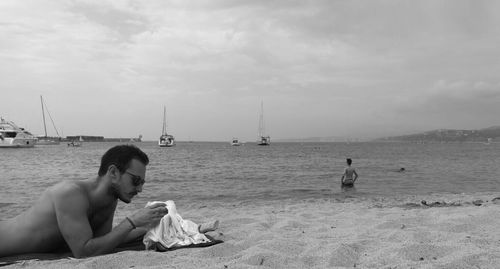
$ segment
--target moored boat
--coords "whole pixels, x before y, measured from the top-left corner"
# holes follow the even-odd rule
[[[231,145],[234,146],[240,146],[241,144],[241,142],[237,139],[239,138],[233,138],[231,142]]]
[[[174,136],[167,133],[166,126],[166,107],[164,107],[163,123],[162,132],[162,133],[159,139],[158,144],[161,147],[171,147],[175,145],[175,140]]]
[[[257,142],[257,144],[262,146],[266,146],[270,145],[270,137],[268,136],[260,136],[260,141]]]
[[[78,140],[73,140],[66,145],[69,147],[78,147],[82,146],[82,144],[84,141],[83,137],[81,136],[80,135]]]
[[[257,145],[263,146],[267,146],[270,145],[270,137],[269,135],[265,135],[264,113],[263,110],[263,101],[261,104],[261,112],[259,120],[259,131]]]
[[[171,147],[175,145],[175,140],[173,136],[171,135],[163,135],[161,136],[160,136],[158,144],[161,147]]]
[[[76,141],[72,141],[68,143],[67,146],[70,147],[79,147],[83,144],[80,142]]]
[[[36,146],[37,139],[35,136],[23,128],[17,126],[14,122],[10,121],[0,118],[0,148],[28,148]]]

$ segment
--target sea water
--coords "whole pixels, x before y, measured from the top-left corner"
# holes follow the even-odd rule
[[[263,203],[275,201],[314,199],[378,199],[394,197],[409,197],[417,195],[480,194],[489,193],[500,197],[500,144],[464,143],[432,143],[426,144],[404,143],[273,143],[269,146],[258,146],[254,143],[247,143],[238,147],[222,142],[180,142],[173,148],[159,148],[155,142],[133,143],[147,153],[150,159],[146,175],[146,182],[141,193],[135,197],[130,205],[120,204],[119,209],[132,210],[142,207],[147,201],[160,200],[173,200],[179,205],[209,206],[213,204],[230,206],[245,203]],[[106,150],[121,143],[97,143],[84,143],[82,147],[68,147],[64,144],[23,149],[0,149],[0,219],[14,217],[32,205],[46,188],[64,180],[82,180],[96,177],[101,157]],[[351,158],[359,177],[353,189],[341,189],[340,181],[345,165],[345,158]],[[400,168],[404,168],[405,172],[399,172]]]

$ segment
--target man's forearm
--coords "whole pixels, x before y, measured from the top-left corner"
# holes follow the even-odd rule
[[[124,241],[124,243],[127,243],[135,241],[142,237],[146,234],[147,230],[148,229],[141,227],[139,227],[133,230],[129,233]]]
[[[85,244],[83,248],[83,253],[73,253],[76,258],[92,256],[108,253],[115,249],[119,244],[123,243],[130,233],[134,228],[130,222],[125,219],[124,221],[120,222],[120,224],[113,228],[112,231],[102,236],[88,240]]]

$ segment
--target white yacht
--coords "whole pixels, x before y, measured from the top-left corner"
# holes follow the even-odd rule
[[[0,148],[25,148],[34,147],[37,141],[37,138],[29,132],[23,128],[19,127],[14,123],[12,121],[8,121],[0,117]]]

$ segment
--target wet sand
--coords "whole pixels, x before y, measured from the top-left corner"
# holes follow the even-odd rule
[[[128,250],[96,257],[77,259],[49,254],[0,258],[0,262],[16,262],[3,268],[253,268],[257,267],[270,268],[450,268],[497,268],[500,263],[500,203],[491,196],[476,197],[472,196],[462,197],[457,196],[444,200],[436,200],[440,197],[428,197],[425,206],[420,198],[412,198],[402,201],[373,200],[369,201],[325,199],[320,200],[267,202],[260,205],[250,204],[221,205],[208,207],[187,207],[179,209],[183,217],[199,223],[219,218],[220,224],[218,231],[207,233],[215,238],[224,240],[224,243],[204,248],[188,248],[165,252]]]

